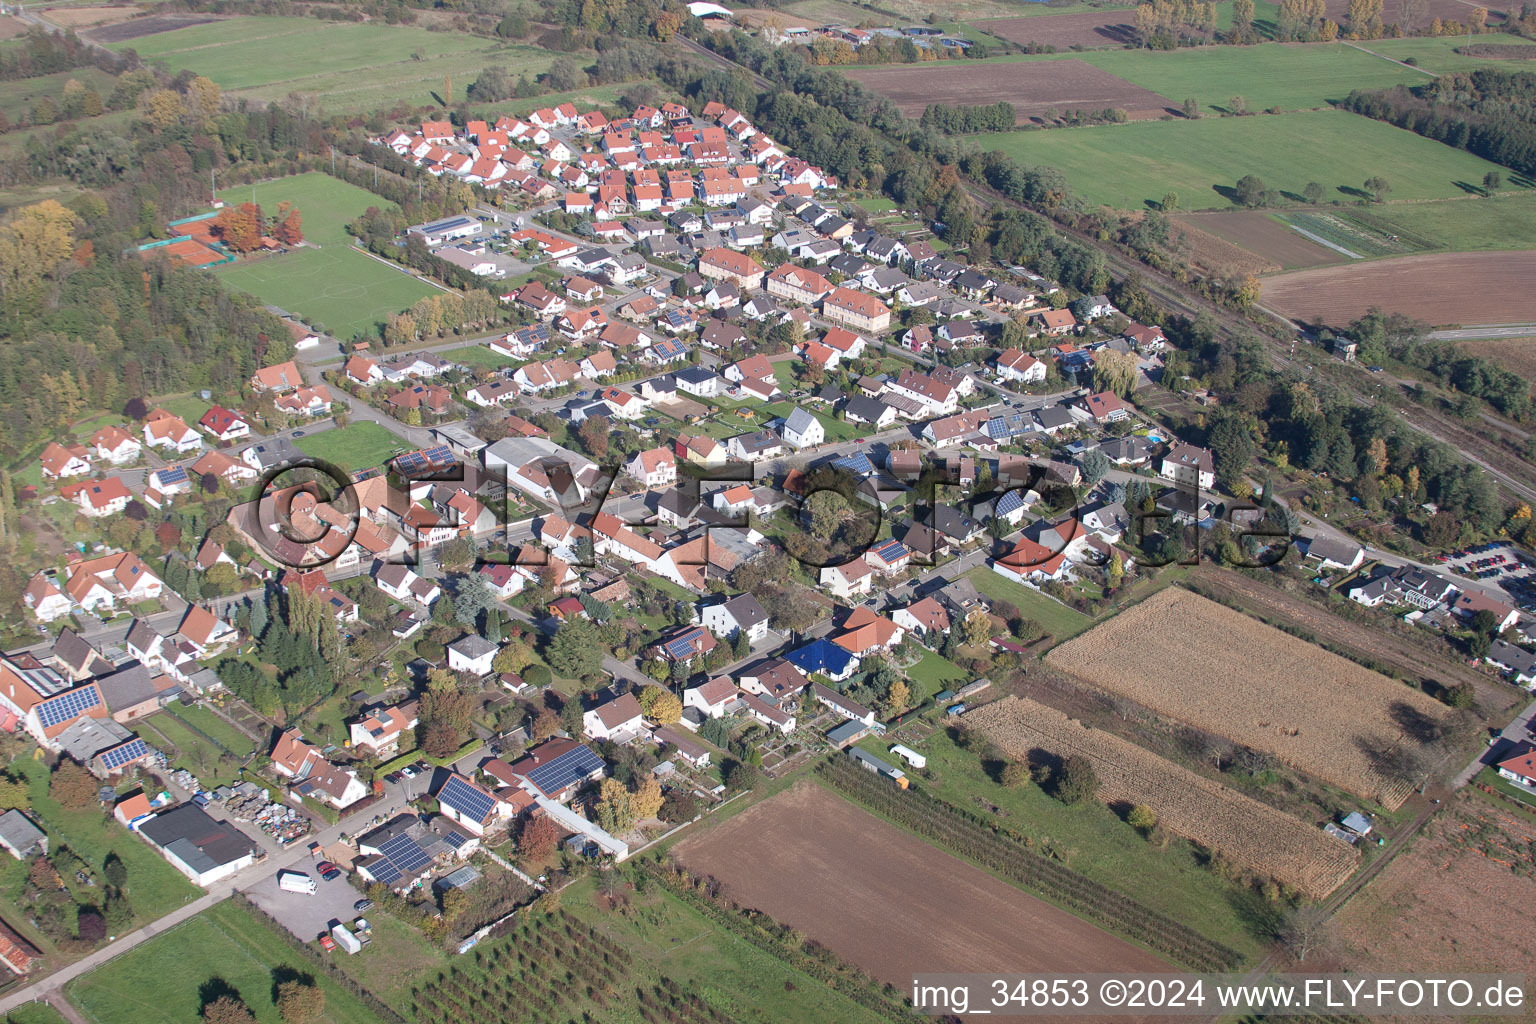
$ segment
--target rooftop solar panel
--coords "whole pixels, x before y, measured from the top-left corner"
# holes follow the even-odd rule
[[[143,739],[138,737],[105,752],[101,756],[103,765],[108,772],[115,771],[123,766],[149,754],[150,749]]]
[[[159,471],[158,476],[162,483],[167,485],[178,483],[188,482],[188,475],[185,467],[179,465],[165,468]]]
[[[555,793],[574,782],[590,775],[603,767],[603,762],[595,753],[585,746],[578,746],[549,762],[530,771],[527,777],[534,786],[544,793]]]
[[[385,885],[392,885],[400,878],[402,873],[397,865],[389,858],[381,856],[366,866],[368,873],[378,882]]]
[[[451,776],[438,793],[439,803],[455,810],[471,821],[485,821],[490,817],[495,801],[487,794],[470,785],[458,776]]]
[[[100,695],[94,686],[86,686],[62,694],[37,705],[39,719],[44,728],[50,728],[67,721],[90,709],[100,705]]]
[[[403,874],[416,872],[427,866],[431,859],[409,834],[402,834],[389,839],[380,848],[381,854]]]

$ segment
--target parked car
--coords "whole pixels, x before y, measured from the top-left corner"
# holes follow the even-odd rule
[[[342,872],[337,866],[328,861],[321,861],[317,868],[322,878],[328,881],[333,880],[341,876]]]
[[[328,935],[324,935],[319,938],[319,943],[322,949],[328,952],[336,950],[336,942]]]
[[[354,911],[361,912],[371,909],[374,904],[371,899],[366,898],[358,900],[354,904]]]

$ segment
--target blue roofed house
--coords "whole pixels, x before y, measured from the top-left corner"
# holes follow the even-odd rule
[[[859,658],[823,636],[786,655],[784,658],[808,676],[814,673],[820,673],[835,682],[846,680],[856,672],[859,664]]]

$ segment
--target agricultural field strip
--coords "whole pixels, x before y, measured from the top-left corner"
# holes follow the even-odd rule
[[[1107,802],[1123,801],[1150,806],[1164,827],[1206,848],[1224,854],[1246,868],[1289,885],[1314,898],[1322,898],[1348,878],[1359,862],[1356,850],[1296,818],[1192,772],[1105,731],[1088,728],[1064,714],[1028,698],[1010,696],[967,713],[963,721],[999,745],[1014,760],[1025,762],[1033,749],[1043,749],[1056,756],[1079,755],[1090,759],[1100,782],[1099,797]]]
[[[1171,587],[1050,652],[1046,662],[1102,690],[1138,701],[1152,710],[1276,756],[1296,768],[1391,809],[1402,806],[1412,787],[1379,769],[1376,753],[1403,744],[1418,744],[1393,717],[1440,723],[1447,710],[1427,695],[1189,591]]]
[[[1166,962],[937,848],[808,781],[676,845],[672,854],[691,871],[723,881],[726,895],[743,905],[755,907],[814,938],[879,979],[904,987],[917,970],[960,970],[1006,963],[1016,970],[1081,969],[1166,970]]]
[[[1289,316],[1341,328],[1376,306],[1387,312],[1399,312],[1437,326],[1489,323],[1521,323],[1536,320],[1536,290],[1529,286],[1536,277],[1536,250],[1507,252],[1438,253],[1410,255],[1332,268],[1301,270],[1264,279],[1262,290],[1264,304]]]

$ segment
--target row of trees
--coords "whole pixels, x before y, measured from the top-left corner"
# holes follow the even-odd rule
[[[933,103],[926,107],[919,122],[922,126],[948,134],[968,134],[1011,130],[1016,124],[1016,112],[1014,106],[1005,100],[989,105],[952,105]]]
[[[1217,24],[1217,9],[1215,3],[1201,0],[1153,0],[1135,7],[1132,13],[1132,23],[1138,44],[1144,47],[1167,50],[1173,49],[1182,43],[1197,42],[1208,42],[1214,38]]]
[[[1536,174],[1536,73],[1490,69],[1444,75],[1421,87],[1398,87],[1387,90],[1351,92],[1344,102],[1345,109],[1387,122],[1504,165],[1527,175]]]

